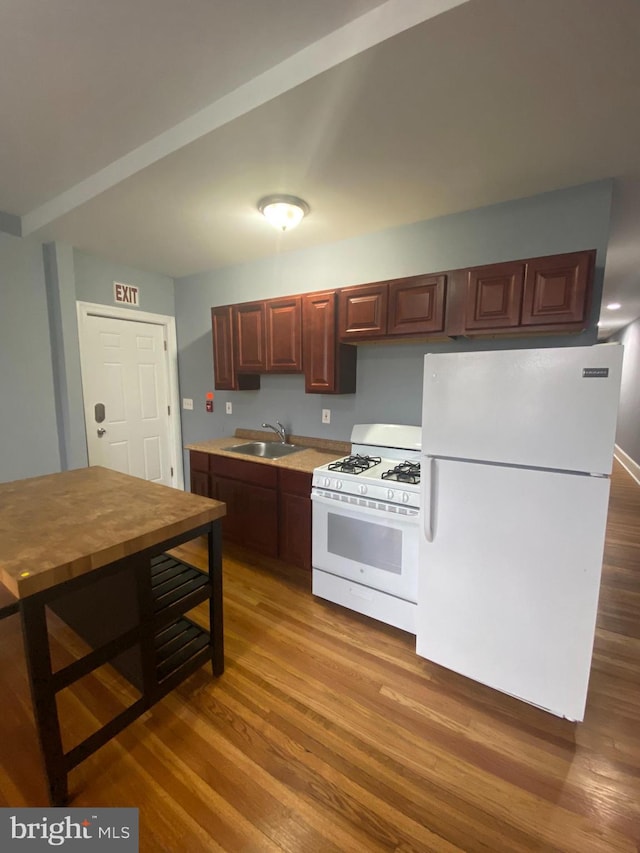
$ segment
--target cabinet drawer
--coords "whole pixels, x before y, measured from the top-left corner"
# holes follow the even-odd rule
[[[277,478],[278,472],[276,468],[266,464],[260,464],[221,456],[211,455],[211,472],[215,475],[243,481],[243,482],[274,489],[277,487]]]
[[[209,469],[209,464],[210,454],[199,451],[190,451],[190,467],[192,471],[196,471],[208,473]]]
[[[293,470],[279,469],[279,477],[280,491],[286,493],[300,496],[310,498],[312,477],[311,473]]]

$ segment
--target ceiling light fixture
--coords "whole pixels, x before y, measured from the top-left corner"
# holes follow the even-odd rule
[[[259,200],[258,209],[273,226],[282,231],[287,231],[295,228],[310,211],[309,205],[300,198],[289,195],[271,195]]]
[[[613,302],[608,304],[606,306],[608,310],[617,310],[621,308],[621,304],[617,302]]]

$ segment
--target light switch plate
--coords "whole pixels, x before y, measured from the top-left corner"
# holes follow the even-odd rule
[[[322,412],[322,423],[327,424],[331,423],[331,410],[327,409],[323,409]]]
[[[232,403],[229,401],[227,401],[226,404],[226,409],[225,407],[226,414],[232,414]]]
[[[187,398],[183,398],[183,409],[186,410],[193,410],[193,399]]]

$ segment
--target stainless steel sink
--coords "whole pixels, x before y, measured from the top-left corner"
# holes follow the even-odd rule
[[[267,442],[255,441],[247,443],[236,445],[224,448],[223,450],[256,457],[275,459],[306,449],[304,447],[285,443],[275,442]]]

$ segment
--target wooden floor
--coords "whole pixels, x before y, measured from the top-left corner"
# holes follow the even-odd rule
[[[637,851],[640,838],[640,488],[619,465],[614,473],[597,634],[586,719],[575,725],[466,680],[417,657],[411,636],[311,597],[309,578],[282,564],[229,550],[224,560],[226,672],[217,682],[204,668],[69,775],[73,806],[139,806],[142,852],[193,853],[200,851],[322,853],[353,851],[572,851],[576,853]],[[18,616],[0,622],[0,806],[45,805],[45,791],[27,687]],[[106,669],[102,678],[90,677],[63,698],[68,738],[78,737],[119,708],[130,692]],[[63,624],[51,620],[60,661],[79,651],[79,642]],[[203,561],[205,552],[199,542],[182,551],[186,559]]]

